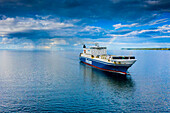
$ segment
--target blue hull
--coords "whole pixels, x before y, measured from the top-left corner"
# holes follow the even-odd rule
[[[99,69],[106,71],[118,73],[123,74],[127,74],[127,69],[130,67],[124,66],[115,66],[108,63],[93,59],[84,57],[80,57],[80,61],[86,64]]]

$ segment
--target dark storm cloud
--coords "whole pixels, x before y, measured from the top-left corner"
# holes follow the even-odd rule
[[[65,35],[63,32],[64,32],[68,33],[70,32],[66,30],[66,31],[60,31],[62,30],[57,31],[57,30],[53,32],[54,31],[46,30],[27,30],[29,31],[25,31],[10,33],[8,34],[8,38],[18,37],[19,38],[25,38],[30,39],[34,41],[41,39],[45,39],[49,38],[47,39],[58,38],[65,38],[65,39],[69,38],[73,38],[77,37],[82,38],[89,38],[93,39],[102,38],[107,38],[111,36],[106,36],[106,34],[103,30],[103,32],[95,32],[89,33],[89,31],[80,32],[78,31],[73,35],[69,35],[69,37],[66,33]],[[62,34],[58,34],[61,32],[62,32],[62,33]]]
[[[69,44],[76,45],[81,43],[81,41],[94,41],[105,42],[110,44],[114,41],[121,42],[125,42],[123,41],[139,43],[147,40],[152,42],[156,41],[161,42],[161,37],[163,41],[164,40],[168,40],[170,27],[169,24],[170,0],[0,0],[0,46],[8,44],[20,44],[22,47],[31,48],[35,46],[49,46],[44,48],[49,48],[56,45],[56,46],[61,45],[65,46]],[[149,40],[153,38],[153,40]]]
[[[155,11],[156,10],[161,11],[165,11],[170,12],[170,6],[169,8],[170,4],[170,1],[168,0],[146,0],[145,3],[146,3],[145,6],[148,10],[154,10]]]
[[[40,39],[45,39],[60,38],[74,38],[74,36],[67,36],[63,34],[64,35],[53,34],[53,32],[48,30],[28,30],[30,31],[25,31],[12,33],[8,34],[8,38],[18,37],[19,38],[25,38],[33,40],[31,41],[36,41]]]
[[[10,38],[17,37],[25,38],[25,37],[29,39],[35,40],[41,38],[50,38],[48,37],[52,38],[54,38],[50,36],[49,31],[41,30],[31,30],[29,31],[25,31],[13,33],[8,34],[9,39]]]
[[[153,0],[155,1],[149,0],[128,0],[130,1],[124,0],[1,0],[0,3],[0,14],[2,14],[10,16],[32,16],[37,14],[44,15],[53,15],[61,17],[76,18],[82,18],[103,19],[114,19],[118,21],[146,21],[154,18],[156,16],[152,16],[152,14],[156,11],[158,12],[156,13],[166,12],[170,11],[170,4],[169,0]]]

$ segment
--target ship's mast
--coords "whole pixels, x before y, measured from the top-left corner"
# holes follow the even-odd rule
[[[95,46],[99,47],[99,43],[95,43]]]

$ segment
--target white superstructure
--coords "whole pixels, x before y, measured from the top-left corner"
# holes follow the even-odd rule
[[[107,55],[107,48],[105,47],[100,47],[97,45],[95,46],[93,46],[89,48],[84,47],[83,49],[83,53],[86,54],[93,55],[95,57],[99,55]]]

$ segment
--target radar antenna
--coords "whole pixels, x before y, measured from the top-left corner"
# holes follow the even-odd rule
[[[95,46],[99,47],[99,43],[95,43]]]

